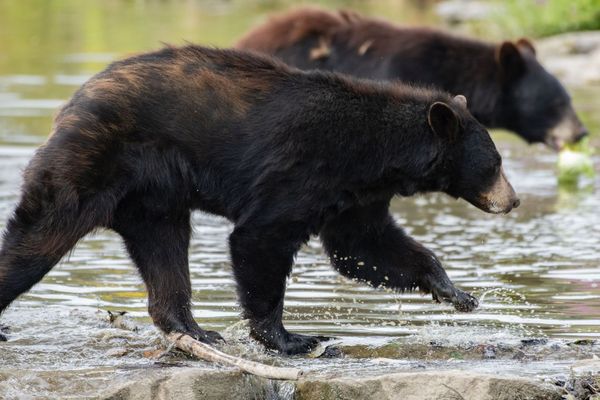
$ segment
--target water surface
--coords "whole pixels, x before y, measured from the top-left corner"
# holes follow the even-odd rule
[[[437,194],[394,201],[393,215],[406,230],[440,255],[451,278],[462,288],[473,292],[482,299],[480,308],[471,314],[456,313],[450,306],[434,304],[428,296],[377,291],[338,276],[330,266],[318,239],[313,239],[299,252],[287,291],[285,318],[289,330],[336,336],[348,343],[376,346],[399,339],[412,343],[427,343],[444,338],[446,344],[508,342],[534,337],[546,337],[556,341],[600,337],[600,215],[600,176],[577,191],[557,188],[555,173],[556,155],[541,146],[528,146],[510,134],[493,133],[504,159],[505,169],[521,198],[521,207],[506,216],[490,216],[463,202]],[[83,7],[76,1],[45,2],[29,1],[0,2],[0,207],[0,229],[4,226],[17,200],[22,171],[37,145],[44,141],[56,110],[86,79],[114,59],[131,53],[158,47],[160,41],[180,43],[184,40],[220,45],[229,44],[269,9],[285,7],[286,2],[100,2]],[[159,337],[149,325],[145,290],[117,234],[101,231],[81,241],[75,251],[5,313],[1,321],[11,326],[11,341],[1,345],[0,358],[4,367],[23,372],[0,381],[0,392],[9,397],[25,393],[49,393],[52,386],[40,371],[64,370],[88,377],[88,391],[114,378],[114,371],[156,367],[156,361],[134,352],[157,345]],[[202,327],[223,330],[240,320],[226,241],[233,226],[222,218],[196,212],[190,262],[195,316]],[[526,364],[498,362],[441,365],[437,368],[466,367],[492,372],[501,367],[514,373],[555,373],[565,366],[559,361]],[[574,101],[585,122],[597,133],[600,125],[600,91],[598,87],[573,88]],[[424,10],[371,3],[357,2],[358,8],[376,14],[386,7],[386,15],[397,20],[429,21],[432,17]],[[125,310],[146,328],[140,334],[118,332],[104,322],[104,310]],[[349,359],[335,362],[339,368],[385,370],[390,366]],[[412,368],[419,360],[397,360],[394,368]],[[114,349],[124,347],[133,351],[131,355],[115,356]],[[330,368],[330,363],[312,363],[311,368]],[[76,387],[84,391],[82,378]]]

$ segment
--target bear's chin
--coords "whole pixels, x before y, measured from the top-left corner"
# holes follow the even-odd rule
[[[497,203],[493,202],[487,203],[482,203],[480,202],[467,200],[470,204],[483,211],[490,214],[507,214],[511,211],[513,207],[509,206],[510,207],[500,207]]]

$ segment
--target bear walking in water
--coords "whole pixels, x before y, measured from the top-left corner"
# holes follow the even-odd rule
[[[530,143],[542,142],[557,150],[584,137],[587,133],[572,107],[569,96],[561,84],[539,64],[536,58],[534,46],[526,39],[495,44],[459,37],[427,28],[399,27],[381,20],[367,18],[348,11],[331,12],[315,8],[301,8],[272,18],[247,34],[238,42],[237,48],[258,51],[273,55],[298,68],[331,70],[365,78],[391,80],[436,87],[454,94],[463,93],[469,100],[469,109],[478,120],[489,128],[503,128],[513,131]]]
[[[189,46],[181,48],[167,48],[116,62],[84,84],[58,114],[51,137],[37,151],[25,172],[20,202],[9,220],[0,252],[0,312],[41,279],[86,234],[98,228],[109,228],[120,234],[148,289],[150,316],[163,332],[182,332],[209,343],[219,339],[219,334],[201,329],[192,318],[188,255],[191,211],[197,209],[224,216],[235,225],[229,241],[238,294],[245,318],[250,319],[251,336],[286,355],[306,352],[315,346],[320,338],[289,333],[282,324],[283,295],[296,251],[313,235],[319,234],[335,268],[343,275],[383,287],[403,291],[417,288],[465,312],[477,307],[477,300],[454,286],[433,253],[405,234],[389,215],[388,206],[393,196],[438,191],[463,199],[490,213],[507,213],[519,203],[502,170],[500,157],[486,130],[467,111],[465,97],[399,85],[362,81],[323,72],[302,72],[270,58],[242,52]]]

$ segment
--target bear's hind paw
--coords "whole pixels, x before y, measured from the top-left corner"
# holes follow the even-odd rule
[[[210,345],[214,345],[220,342],[225,343],[224,339],[218,332],[205,330],[198,328],[198,329],[182,332],[178,330],[175,332],[188,335],[200,342]]]

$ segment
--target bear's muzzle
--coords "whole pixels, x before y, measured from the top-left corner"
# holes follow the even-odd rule
[[[520,204],[520,201],[512,186],[507,179],[502,168],[501,168],[497,178],[487,192],[481,194],[478,197],[476,202],[471,203],[485,212],[496,214],[508,214],[513,208],[517,208]]]

